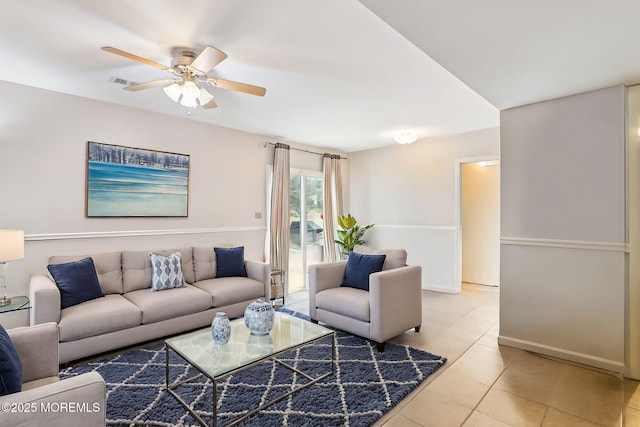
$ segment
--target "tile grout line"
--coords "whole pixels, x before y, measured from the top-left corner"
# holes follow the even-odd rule
[[[503,368],[500,373],[496,378],[491,384],[487,390],[478,401],[472,409],[471,407],[471,412],[465,418],[460,425],[461,427],[466,423],[476,410],[479,405],[484,399],[489,392],[493,389],[493,387],[503,374],[511,362],[510,360]],[[480,345],[484,347],[489,347],[478,342],[482,339],[489,333],[490,327],[489,330],[483,334],[478,338],[456,359],[455,363],[463,358],[476,344]]]

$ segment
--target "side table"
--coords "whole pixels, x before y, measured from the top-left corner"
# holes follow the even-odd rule
[[[0,306],[0,313],[11,312],[21,310],[30,309],[30,302],[28,296],[15,296],[11,298],[11,303],[5,306]]]
[[[285,303],[285,270],[276,269],[271,271],[271,280],[270,284],[271,288],[271,295],[270,299],[273,305],[277,299],[282,299],[282,305],[286,304]]]

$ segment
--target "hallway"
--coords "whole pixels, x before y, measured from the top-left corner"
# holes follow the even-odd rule
[[[497,344],[499,309],[499,288],[464,283],[460,295],[423,291],[423,325],[420,334],[410,331],[392,340],[447,357],[448,363],[376,424],[383,427],[509,426],[640,426],[640,382],[621,378],[617,374],[557,360]],[[287,308],[308,314],[308,296],[302,292],[291,295],[287,301]]]

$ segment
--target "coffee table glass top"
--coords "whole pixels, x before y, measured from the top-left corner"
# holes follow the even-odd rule
[[[260,336],[252,335],[246,326],[243,318],[232,320],[230,338],[227,344],[214,344],[210,328],[167,339],[166,344],[191,364],[211,378],[217,378],[228,374],[237,369],[324,337],[331,335],[333,331],[308,321],[285,314],[276,311],[273,328],[269,334]]]

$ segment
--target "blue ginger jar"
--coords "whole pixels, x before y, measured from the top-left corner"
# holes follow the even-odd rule
[[[230,326],[230,322],[225,312],[218,312],[214,318],[211,325],[211,331],[213,338],[214,342],[218,344],[225,344],[229,341],[231,330]]]
[[[274,310],[270,303],[266,302],[262,299],[258,299],[249,305],[244,312],[244,320],[247,327],[253,335],[264,335],[269,333],[273,327],[274,319]]]

